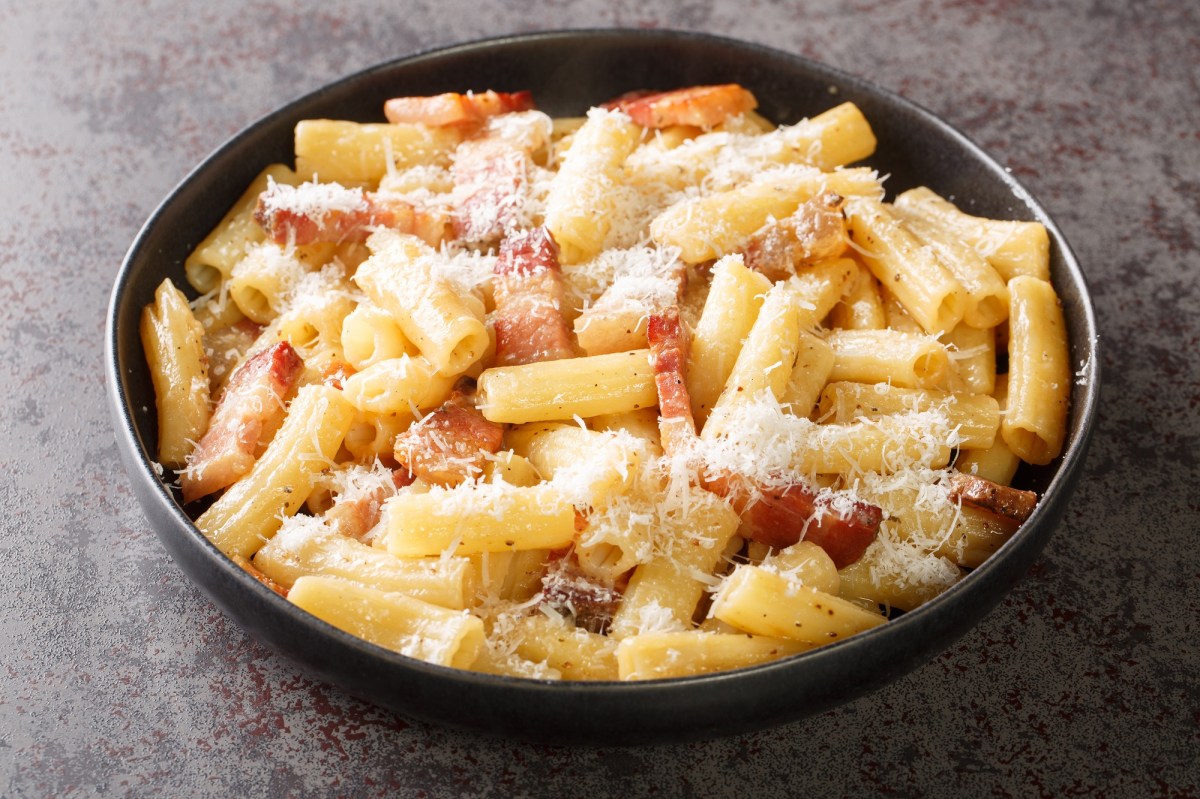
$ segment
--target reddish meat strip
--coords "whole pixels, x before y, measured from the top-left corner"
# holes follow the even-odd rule
[[[364,242],[375,227],[384,227],[418,235],[433,245],[439,244],[445,223],[439,212],[419,208],[403,200],[376,196],[358,188],[348,188],[335,184],[307,183],[297,187],[274,183],[258,197],[254,216],[271,241],[281,245],[305,245],[320,242]]]
[[[763,274],[774,281],[785,279],[795,273],[798,266],[823,258],[835,257],[844,253],[848,245],[845,218],[842,211],[846,199],[833,192],[825,192],[800,205],[792,215],[782,220],[773,220],[753,234],[743,251],[745,265]]]
[[[720,124],[728,118],[746,113],[757,107],[757,101],[752,93],[735,83],[721,85],[697,86],[670,91],[654,93],[631,92],[603,105],[608,109],[624,111],[636,124],[657,129],[678,125],[687,125],[708,129]]]
[[[565,290],[558,258],[558,247],[548,229],[540,227],[511,234],[502,242],[493,283],[495,306],[493,320],[496,336],[496,363],[501,366],[522,364],[574,357],[575,352],[570,327],[563,314]]]
[[[749,479],[738,476],[724,476],[715,480],[704,480],[704,487],[729,500],[742,519],[741,533],[749,538],[776,548],[783,548],[804,540],[821,546],[840,570],[858,560],[875,538],[882,520],[882,510],[877,506],[858,500],[851,501],[846,509],[836,509],[830,501],[816,496],[806,485],[793,484],[782,487],[751,486]]]
[[[431,96],[418,96],[394,98],[385,102],[384,113],[390,123],[418,123],[435,126],[478,123],[490,116],[513,112],[532,110],[535,106],[531,91],[520,91],[513,93],[489,91],[479,93],[447,93]]]
[[[452,487],[481,474],[488,455],[496,453],[502,446],[504,427],[488,420],[474,407],[472,399],[476,382],[470,378],[461,378],[448,401],[414,424],[396,439],[395,456],[403,470],[430,483]]]
[[[680,320],[678,306],[672,306],[650,316],[647,325],[647,336],[659,399],[659,430],[664,450],[669,453],[679,452],[688,440],[695,437],[696,429],[685,379],[685,371],[690,349],[690,342]]]
[[[465,142],[457,148],[452,173],[457,192],[462,197],[452,213],[453,234],[458,239],[468,242],[486,242],[498,240],[507,232],[518,228],[523,195],[527,182],[530,159],[525,151],[512,143],[499,138],[486,137]]]
[[[383,503],[399,489],[412,483],[414,479],[413,475],[405,468],[393,470],[391,484],[381,483],[363,492],[355,492],[361,495],[349,499],[344,495],[338,496],[332,507],[323,514],[328,524],[335,527],[339,534],[360,540],[368,533],[374,529],[380,520]]]
[[[959,472],[951,472],[949,476],[950,495],[952,499],[990,512],[998,516],[1021,523],[1028,519],[1036,505],[1038,498],[1035,492],[1017,489],[992,482],[983,478]]]
[[[251,470],[263,431],[275,429],[285,414],[284,399],[293,389],[301,374],[304,362],[288,342],[280,342],[248,358],[233,374],[212,415],[208,429],[189,458],[188,467],[180,476],[184,501],[188,502],[228,486]]]
[[[609,626],[619,606],[623,592],[620,588],[585,574],[580,568],[573,554],[567,553],[559,557],[552,559],[543,578],[540,604],[551,608],[563,615],[573,619],[576,625],[593,633],[603,634]]]

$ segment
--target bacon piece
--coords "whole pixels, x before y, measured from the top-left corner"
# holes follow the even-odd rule
[[[489,90],[478,94],[447,93],[431,96],[416,96],[393,98],[385,102],[384,113],[390,123],[419,123],[435,126],[478,123],[491,116],[512,112],[531,110],[535,107],[531,91],[508,93]]]
[[[453,234],[456,238],[469,242],[486,242],[500,239],[506,232],[518,228],[522,195],[527,185],[530,158],[526,152],[512,143],[498,138],[488,137],[465,142],[457,148],[452,173],[457,193],[461,196],[452,213]]]
[[[882,519],[882,509],[869,503],[854,501],[844,514],[829,500],[817,497],[806,485],[795,483],[778,487],[757,485],[747,476],[725,472],[715,477],[699,475],[697,479],[702,487],[729,500],[742,521],[742,533],[755,540],[777,548],[789,546],[802,539],[811,541],[825,550],[840,569],[859,559],[876,536]],[[688,344],[675,307],[664,313],[650,316],[647,335],[659,398],[660,432],[664,451],[669,455],[684,451],[696,434],[685,378]]]
[[[1038,498],[1035,492],[1017,489],[992,482],[980,477],[955,471],[949,474],[950,498],[990,512],[998,516],[1020,523],[1026,521],[1035,509]]]
[[[704,480],[704,486],[721,496],[728,498],[742,520],[741,532],[749,538],[776,548],[784,548],[805,539],[823,548],[840,570],[858,560],[875,538],[882,519],[882,509],[856,499],[845,514],[835,509],[827,499],[817,497],[805,484],[791,484],[780,488],[757,486],[753,491],[748,480],[739,476],[724,476],[713,480]]]
[[[636,124],[658,129],[676,125],[687,125],[708,129],[720,124],[730,117],[746,113],[757,107],[757,100],[751,92],[736,84],[697,86],[664,92],[650,93],[630,92],[604,104],[605,109],[624,111]]]
[[[305,245],[320,242],[363,242],[375,227],[385,227],[419,236],[435,247],[444,235],[445,220],[439,212],[420,208],[404,200],[371,194],[359,188],[347,188],[332,184],[304,184],[299,187],[274,183],[259,196],[253,216],[272,242],[282,245]]]
[[[678,306],[672,306],[650,316],[647,325],[647,337],[659,400],[659,431],[664,451],[670,454],[680,452],[697,434],[684,372],[690,351],[690,341],[680,320]]]
[[[496,308],[493,317],[496,340],[496,364],[501,365],[515,365],[574,357],[575,352],[569,326],[562,312],[565,290],[558,260],[558,246],[545,226],[511,234],[501,244],[499,258],[494,269],[493,290]]]
[[[840,256],[848,246],[847,225],[842,209],[846,199],[833,192],[824,192],[799,206],[793,214],[785,219],[770,221],[751,236],[743,251],[745,265],[763,274],[774,281],[782,280],[796,273],[796,266],[823,258]]]
[[[288,342],[281,342],[255,354],[233,373],[212,415],[208,429],[189,458],[187,468],[180,476],[184,502],[189,502],[230,485],[249,471],[253,465],[263,431],[275,428],[285,415],[284,400],[298,381],[304,362]]]
[[[543,578],[540,604],[551,608],[573,619],[576,625],[593,633],[603,634],[609,626],[619,606],[623,593],[622,589],[592,577],[582,571],[572,553],[568,553],[552,559]]]
[[[414,424],[397,438],[394,451],[397,461],[414,476],[439,485],[454,486],[481,473],[488,455],[499,451],[503,441],[504,426],[487,420],[473,405],[472,397],[476,382],[467,376],[457,382],[450,400]]]

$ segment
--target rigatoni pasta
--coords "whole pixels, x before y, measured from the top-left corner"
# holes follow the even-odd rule
[[[210,497],[195,525],[222,551],[300,609],[381,647],[443,666],[535,679],[630,680],[673,678],[753,666],[863,633],[933,598],[1002,547],[1033,509],[1037,496],[1010,486],[1020,463],[1046,464],[1062,450],[1069,393],[1066,332],[1046,264],[1041,225],[970,217],[923,187],[888,202],[884,178],[857,162],[872,155],[877,140],[861,110],[847,102],[776,129],[755,113],[753,93],[729,84],[619,97],[579,118],[550,120],[524,91],[392,98],[380,123],[306,119],[295,127],[295,166],[269,165],[184,264],[197,310],[168,281],[145,310],[142,337],[158,400],[159,460],[178,471],[186,504]]]

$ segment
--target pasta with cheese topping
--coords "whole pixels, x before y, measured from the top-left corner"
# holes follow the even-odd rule
[[[158,395],[161,461],[180,471],[187,505],[211,495],[195,524],[225,554],[302,610],[381,647],[433,663],[524,679],[643,680],[705,674],[786,658],[872,629],[944,591],[1004,544],[1033,510],[1037,496],[1010,486],[1019,462],[1046,464],[1062,451],[1067,412],[1065,332],[1039,224],[970,217],[924,187],[889,202],[884,178],[865,165],[877,143],[867,118],[850,102],[774,128],[757,115],[752,91],[728,84],[621,96],[568,120],[547,117],[527,92],[454,93],[390,99],[377,123],[306,119],[295,127],[295,167],[269,164],[185,264],[195,304],[167,281],[146,313],[142,337]]]

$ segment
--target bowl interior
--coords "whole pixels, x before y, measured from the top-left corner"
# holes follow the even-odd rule
[[[1098,396],[1099,378],[1095,323],[1083,276],[1063,237],[1045,212],[1009,174],[962,135],[915,105],[843,73],[779,51],[711,36],[659,31],[574,31],[502,38],[443,49],[390,62],[336,82],[284,106],[236,135],[190,174],[150,217],[129,251],[112,292],[107,338],[110,403],[122,457],[151,523],[180,567],[249,633],[288,655],[310,672],[357,695],[405,713],[463,727],[552,741],[636,742],[704,737],[756,728],[813,713],[867,691],[929,659],[979,619],[1026,570],[1060,517],[1083,458]],[[791,123],[849,99],[861,107],[879,139],[879,150],[867,163],[888,175],[889,194],[925,184],[979,215],[1043,221],[1052,233],[1052,276],[1064,304],[1074,365],[1082,370],[1073,391],[1067,452],[1051,467],[1023,469],[1018,482],[1046,494],[1034,516],[1004,548],[959,585],[923,607],[877,629],[805,655],[734,673],[651,683],[560,684],[465,673],[413,661],[359,641],[295,609],[230,563],[196,530],[151,466],[156,433],[153,392],[138,337],[138,316],[164,275],[184,286],[183,261],[266,163],[292,161],[292,129],[299,120],[318,117],[382,122],[382,102],[393,96],[467,90],[532,90],[540,108],[553,115],[573,115],[630,89],[741,82],[758,96],[761,113],[776,123]]]

